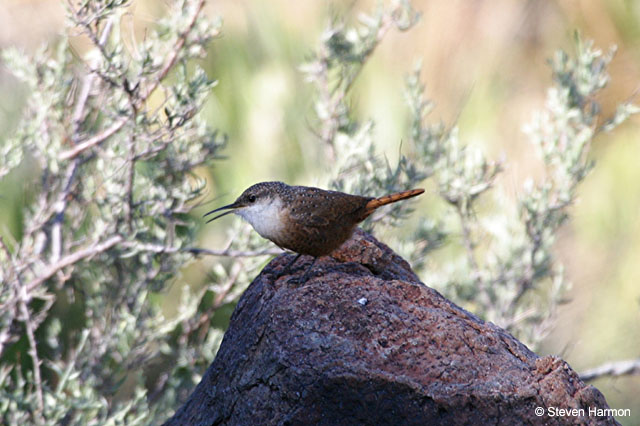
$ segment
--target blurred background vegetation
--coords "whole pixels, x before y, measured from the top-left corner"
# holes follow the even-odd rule
[[[540,158],[521,130],[534,111],[541,108],[552,76],[547,62],[558,48],[573,53],[573,33],[577,30],[603,50],[615,44],[619,48],[609,70],[612,81],[598,100],[605,116],[613,115],[616,105],[640,90],[640,2],[620,0],[562,1],[455,0],[446,2],[421,0],[412,3],[422,16],[411,32],[390,31],[354,86],[353,111],[360,119],[373,118],[377,149],[393,164],[397,162],[410,117],[403,96],[406,77],[420,60],[427,95],[436,105],[429,120],[458,124],[460,139],[481,149],[489,158],[504,159],[505,169],[494,184],[515,199],[527,177],[540,177],[544,173]],[[223,18],[222,36],[211,44],[206,58],[200,62],[209,77],[218,81],[203,111],[210,125],[228,134],[229,142],[222,154],[229,158],[197,172],[208,180],[206,204],[193,212],[195,218],[214,206],[226,204],[252,183],[267,180],[281,180],[291,184],[326,186],[335,164],[319,162],[324,149],[313,132],[313,91],[299,67],[310,58],[328,22],[333,18],[375,8],[375,2],[283,1],[218,0],[207,4],[206,14]],[[597,165],[578,190],[578,199],[570,211],[572,217],[557,234],[556,253],[573,285],[567,296],[569,302],[559,307],[553,328],[536,352],[561,355],[578,372],[608,361],[639,357],[640,347],[640,120],[636,115],[612,134],[597,135],[590,155]],[[58,0],[5,0],[0,18],[0,48],[16,45],[29,52],[65,33],[64,9]],[[21,176],[0,182],[0,234],[20,234],[22,207],[29,196],[19,184]],[[635,420],[640,422],[640,382],[637,377],[602,378],[595,382],[613,408],[632,408]],[[4,69],[0,73],[0,141],[14,130],[24,104],[24,90]],[[121,24],[123,31],[134,31],[143,38],[144,28],[165,13],[163,1],[137,0]],[[185,266],[180,280],[195,289],[204,288],[219,258],[206,258]],[[224,246],[231,219],[200,228],[198,246],[215,249]],[[176,308],[170,301],[182,291],[178,285],[172,287],[162,306],[168,316]],[[224,328],[235,303],[232,299],[217,316],[218,325]],[[429,211],[437,201],[427,194],[415,208]],[[81,52],[84,44],[79,36],[73,47]]]

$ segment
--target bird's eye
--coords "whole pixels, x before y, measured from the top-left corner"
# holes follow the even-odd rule
[[[252,203],[256,201],[256,196],[254,195],[250,195],[247,197],[249,202]]]

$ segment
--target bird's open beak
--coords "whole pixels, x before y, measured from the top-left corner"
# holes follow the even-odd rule
[[[236,202],[233,203],[219,208],[218,208],[207,213],[202,217],[205,217],[209,215],[223,210],[230,210],[211,218],[213,219],[209,219],[206,223],[208,223],[216,219],[226,215],[234,212],[236,208],[242,207]]]

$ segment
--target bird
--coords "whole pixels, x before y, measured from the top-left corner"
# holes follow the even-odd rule
[[[282,182],[274,181],[257,183],[249,187],[232,203],[207,212],[203,217],[225,211],[205,222],[209,223],[228,214],[234,213],[249,222],[257,233],[283,249],[290,250],[298,255],[285,267],[284,272],[293,266],[301,255],[313,256],[313,260],[300,281],[306,281],[313,266],[319,257],[328,255],[350,238],[356,226],[363,221],[377,209],[385,205],[417,196],[423,193],[424,189],[420,188],[403,191],[380,197],[371,197],[355,195],[312,187],[288,185]]]

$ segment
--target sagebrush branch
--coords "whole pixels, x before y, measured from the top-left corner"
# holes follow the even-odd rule
[[[614,377],[628,375],[640,375],[640,357],[639,359],[635,359],[619,361],[609,362],[585,371],[580,374],[580,379],[586,382],[594,380],[601,377],[608,376]]]
[[[62,258],[57,262],[47,266],[41,274],[26,285],[27,292],[32,290],[45,281],[64,268],[90,257],[103,252],[111,248],[125,239],[120,235],[114,236],[101,243],[96,243],[87,248],[76,251]]]
[[[98,134],[76,145],[71,149],[60,153],[59,158],[61,160],[69,160],[74,158],[78,155],[90,148],[99,144],[113,135],[121,129],[128,122],[128,117],[122,117],[117,120],[109,127]]]
[[[165,78],[169,72],[174,66],[185,43],[195,24],[205,4],[205,0],[201,0],[198,4],[190,22],[186,29],[179,35],[174,47],[169,54],[163,66],[147,88],[139,94],[135,102],[135,109],[139,109]],[[117,120],[107,129],[95,136],[90,138],[84,142],[78,144],[71,149],[63,152],[59,155],[59,160],[68,160],[73,158],[90,148],[101,143],[117,132],[130,120],[131,116],[124,116]],[[97,47],[102,47],[97,42]]]
[[[274,247],[272,248],[257,250],[240,250],[228,249],[216,250],[194,247],[174,247],[157,244],[149,244],[132,241],[122,242],[123,247],[135,250],[157,253],[166,253],[168,254],[181,252],[186,253],[190,253],[194,255],[206,255],[226,257],[252,257],[270,255],[278,255],[284,253],[282,249]]]

